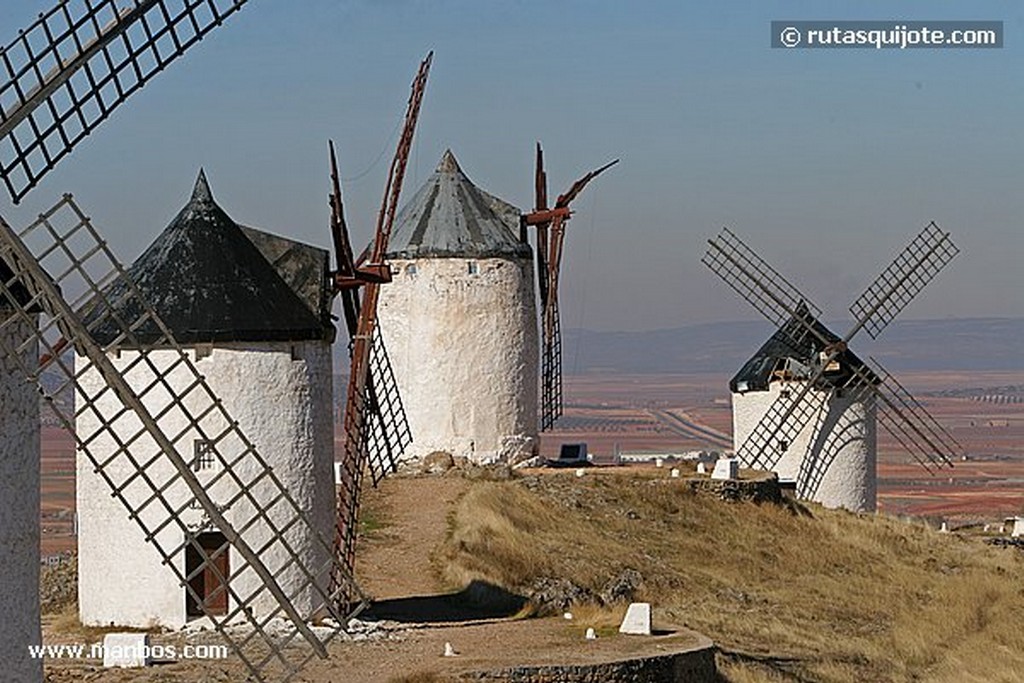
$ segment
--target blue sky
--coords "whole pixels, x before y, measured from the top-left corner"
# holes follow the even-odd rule
[[[338,144],[350,221],[358,243],[368,240],[412,77],[419,60],[432,48],[436,55],[403,196],[409,198],[449,146],[478,185],[526,209],[532,205],[533,142],[544,142],[553,195],[589,169],[619,156],[623,162],[588,188],[569,227],[562,299],[565,326],[598,329],[647,329],[757,317],[699,262],[705,240],[727,224],[836,318],[896,252],[931,219],[952,232],[963,253],[905,313],[906,317],[1024,316],[1021,257],[1024,252],[1024,91],[1022,47],[1024,8],[1012,3],[843,3],[799,2],[707,3],[594,1],[368,0],[249,1],[248,6],[129,100],[17,208],[0,197],[0,211],[13,223],[23,223],[66,191],[73,191],[125,260],[131,261],[184,204],[199,166],[205,166],[217,199],[237,220],[328,246],[326,140]],[[996,50],[787,51],[769,48],[769,22],[774,19],[992,19],[1005,21],[1005,48]],[[6,0],[0,7],[0,42],[6,43],[50,1]]]

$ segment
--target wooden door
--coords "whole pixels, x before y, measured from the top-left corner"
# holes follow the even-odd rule
[[[228,610],[228,592],[218,575],[228,579],[230,575],[229,547],[224,536],[219,532],[204,532],[195,537],[204,552],[201,552],[190,544],[186,549],[186,571],[192,591],[186,590],[186,617],[199,617],[205,614],[224,615]],[[210,560],[204,563],[204,553]],[[193,590],[198,599],[192,595]]]
[[[228,592],[226,582],[229,576],[229,548],[223,535],[219,533],[203,534],[200,540],[203,547],[211,559],[204,568],[203,576],[204,590],[204,604],[208,613],[219,615],[227,614],[228,607]],[[221,582],[217,572],[225,579],[225,583]],[[207,539],[206,536],[215,537]],[[213,567],[217,567],[216,573]]]

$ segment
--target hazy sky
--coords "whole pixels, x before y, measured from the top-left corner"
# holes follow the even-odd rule
[[[589,169],[618,156],[623,161],[588,188],[569,227],[562,299],[565,326],[598,329],[646,329],[757,316],[699,262],[705,240],[727,224],[836,318],[905,243],[931,219],[950,231],[964,252],[906,312],[906,317],[1024,316],[1024,77],[1024,7],[1009,2],[928,2],[848,3],[796,2],[703,3],[558,0],[483,1],[479,0],[251,0],[244,9],[130,99],[17,207],[0,197],[0,211],[11,223],[23,224],[67,190],[73,192],[126,262],[135,258],[185,203],[199,166],[206,167],[215,196],[236,220],[328,246],[326,140],[334,137],[339,149],[350,223],[360,246],[368,240],[412,78],[419,60],[432,48],[436,53],[404,192],[408,200],[449,146],[476,184],[526,209],[532,205],[533,141],[544,142],[552,196]],[[1006,48],[993,50],[899,50],[788,51],[769,48],[769,22],[774,19],[891,19],[1002,19]],[[5,43],[55,0],[5,0],[0,5],[0,42]]]

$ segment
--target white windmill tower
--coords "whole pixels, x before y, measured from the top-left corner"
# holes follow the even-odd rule
[[[840,354],[812,387],[804,400],[813,407],[817,417],[789,441],[781,435],[773,445],[779,456],[773,468],[783,482],[801,482],[799,494],[833,508],[844,508],[855,511],[875,510],[877,445],[875,404],[868,393],[848,390],[847,386],[860,372],[874,385],[879,380],[857,355],[847,349]],[[824,339],[831,345],[841,340],[816,319],[809,319],[816,332],[812,335],[798,333],[800,323],[794,319],[774,333],[742,367],[729,382],[732,398],[734,447],[740,450],[773,404],[801,391],[812,375],[819,355],[825,348]],[[820,472],[820,481],[810,482],[807,475],[812,469]]]
[[[744,466],[778,472],[781,480],[794,482],[799,497],[858,512],[876,509],[876,419],[923,467],[950,466],[962,447],[874,358],[870,364],[850,351],[847,344],[863,329],[874,339],[959,252],[948,235],[932,223],[925,227],[849,308],[855,322],[842,339],[819,322],[820,309],[726,228],[710,244],[702,261],[779,329],[741,369],[729,384],[733,394],[735,451]]]
[[[238,225],[215,202],[201,171],[191,198],[174,220],[126,271],[143,299],[152,306],[247,436],[258,447],[312,524],[304,532],[290,531],[291,548],[314,567],[326,564],[315,536],[331,537],[334,522],[332,377],[331,344],[335,335],[327,306],[328,252]],[[77,473],[79,612],[83,624],[177,628],[205,611],[164,567],[162,557],[109,493],[104,477],[93,469],[89,456],[79,451]],[[151,370],[138,364],[138,348],[122,339],[115,319],[133,320],[143,313],[131,299],[103,310],[105,320],[94,323],[88,308],[81,317],[135,393],[143,393],[153,378]],[[216,504],[226,507],[233,492],[205,440],[195,434],[190,441],[191,467]],[[156,372],[173,374],[178,360],[176,348],[156,343],[162,332],[150,324],[134,330]],[[95,410],[82,413],[75,424],[78,434],[93,435],[123,409],[117,397],[110,392],[95,400]],[[192,578],[193,588],[209,611],[228,613],[228,596],[210,566]],[[198,507],[181,513],[186,524],[198,530],[198,541],[211,550],[224,545],[224,535]],[[306,579],[298,565],[289,567],[280,547],[262,554],[265,563],[283,568],[276,578],[286,590],[300,587]],[[231,549],[219,555],[220,569],[244,595],[259,578],[253,574],[235,576]],[[113,435],[93,441],[91,455],[105,461],[117,452],[119,443]],[[106,381],[95,368],[79,377],[83,394],[99,393]],[[164,409],[170,397],[162,392],[151,392],[143,401],[154,415]],[[188,507],[191,492],[183,487],[167,494],[171,507]],[[274,601],[269,596],[248,605],[258,619],[275,608]],[[181,569],[191,576],[203,561],[197,552],[186,552]],[[315,603],[315,590],[305,590],[292,600],[303,611]],[[139,505],[148,493],[142,489],[125,491],[129,505]],[[252,511],[243,506],[225,516],[235,524]],[[270,537],[250,534],[246,539],[255,547],[262,547]],[[114,303],[123,295],[116,285],[103,292]],[[179,542],[177,529],[166,528],[166,544]],[[189,430],[188,421],[168,427],[176,433]]]
[[[520,460],[537,452],[537,400],[538,349],[532,248],[520,238],[520,211],[476,186],[461,169],[451,151],[446,151],[435,171],[399,213],[387,253],[394,279],[381,294],[378,312],[380,330],[389,350],[414,440],[406,453],[409,459],[421,458],[434,451],[442,451],[480,463]]]
[[[293,490],[295,476],[278,471],[240,427],[243,419],[232,414],[198,366],[216,357],[218,348],[206,356],[194,340],[182,347],[71,197],[67,196],[19,232],[0,219],[0,259],[11,269],[11,277],[0,282],[0,298],[13,303],[10,318],[31,329],[36,315],[40,326],[21,347],[14,347],[0,334],[0,354],[32,383],[67,430],[110,498],[120,504],[107,512],[130,521],[146,542],[145,553],[159,555],[162,574],[172,574],[179,603],[194,605],[227,642],[254,681],[289,680],[313,656],[327,657],[327,646],[366,602],[340,559],[317,511],[307,512],[308,492]],[[38,361],[20,352],[30,344],[38,344]],[[19,285],[28,292],[27,304],[16,303]],[[67,390],[75,393],[74,407],[60,400]],[[328,628],[312,631],[313,620]]]

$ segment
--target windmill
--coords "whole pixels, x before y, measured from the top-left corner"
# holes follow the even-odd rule
[[[20,33],[16,39],[0,51],[0,177],[17,204],[32,188],[125,100],[243,6],[248,0],[61,0]]]
[[[391,270],[385,259],[397,209],[407,163],[432,61],[432,51],[422,62],[413,83],[402,131],[390,169],[372,243],[358,263],[354,257],[345,217],[334,146],[330,145],[332,191],[330,196],[332,237],[337,267],[333,279],[333,292],[341,298],[343,315],[350,342],[350,366],[344,415],[344,439],[336,527],[335,547],[344,568],[339,584],[341,590],[350,585],[354,569],[358,514],[363,471],[369,469],[374,486],[388,473],[397,469],[399,459],[411,440],[408,423],[385,346],[378,329],[377,311],[380,285],[391,281]]]
[[[320,532],[254,444],[247,438],[198,368],[196,350],[183,348],[108,248],[88,219],[69,195],[27,227],[17,232],[0,221],[0,258],[10,270],[0,290],[10,312],[0,327],[27,329],[38,315],[41,324],[15,347],[9,343],[10,335],[0,334],[4,359],[13,360],[75,439],[77,450],[84,455],[183,589],[240,658],[254,681],[287,680],[312,656],[326,656],[326,646],[360,608],[341,598],[360,593],[334,554],[330,539]],[[195,578],[207,571],[215,577],[215,593],[225,594],[225,609],[220,610],[195,586]],[[198,441],[204,445],[202,456],[214,465],[212,477],[200,478],[191,448]],[[223,542],[212,547],[202,542],[201,534],[215,528]],[[96,429],[87,432],[77,428],[83,416],[90,416]],[[296,535],[313,540],[313,548],[296,548]],[[308,625],[316,619],[333,627],[315,632]],[[97,329],[115,337],[102,345],[97,339]],[[69,390],[76,394],[73,407],[60,399]],[[223,569],[223,558],[231,552],[230,577]],[[346,577],[345,586],[333,585],[327,577]],[[38,362],[25,351],[38,345]],[[198,512],[199,523],[186,521],[193,510]],[[294,648],[299,639],[308,642],[311,648]],[[283,631],[270,629],[274,622],[286,624]],[[68,354],[73,349],[80,362],[73,363]],[[189,555],[200,560],[189,568]],[[137,312],[125,320],[124,311]]]
[[[420,186],[398,214],[385,257],[394,273],[393,282],[381,290],[378,314],[380,332],[391,353],[395,373],[415,439],[402,458],[408,462],[433,457],[463,458],[472,464],[513,463],[537,455],[538,381],[538,354],[534,259],[532,249],[521,236],[520,210],[473,183],[448,148],[432,174]]]
[[[923,229],[849,308],[855,321],[843,338],[832,333],[817,320],[822,311],[727,228],[711,241],[702,262],[779,329],[763,350],[773,345],[775,353],[758,354],[747,367],[765,386],[751,387],[742,369],[733,388],[740,395],[772,387],[776,393],[748,417],[750,428],[736,429],[736,453],[744,466],[773,471],[788,462],[800,496],[847,507],[874,509],[874,464],[873,423],[877,408],[877,421],[927,470],[951,465],[961,446],[901,384],[874,359],[863,361],[849,350],[849,344],[862,329],[875,339],[892,321],[959,252],[948,234],[932,223]],[[873,442],[860,454],[867,462],[852,465],[856,482],[835,482],[839,490],[823,492],[832,469],[851,466],[842,447],[851,439],[866,437]],[[867,423],[869,434],[840,434],[845,429],[861,429]],[[860,406],[858,416],[842,415],[851,406]],[[738,403],[733,421],[741,428]]]
[[[536,149],[535,190],[535,209],[521,217],[523,226],[536,226],[536,263],[541,309],[541,431],[551,429],[563,410],[562,373],[562,350],[560,320],[558,304],[559,280],[566,225],[572,215],[570,204],[592,180],[619,161],[615,160],[583,176],[572,185],[567,192],[557,197],[554,207],[548,208],[547,176],[544,168],[543,151],[538,141]]]

